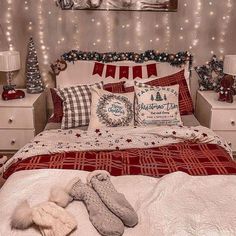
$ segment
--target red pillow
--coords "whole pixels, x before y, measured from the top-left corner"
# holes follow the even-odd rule
[[[62,100],[53,88],[50,89],[53,103],[54,109],[54,110],[53,114],[51,118],[49,118],[48,122],[53,123],[60,123],[62,122],[63,112],[63,102]],[[102,87],[106,90],[113,93],[125,93],[124,82],[119,82],[117,83],[112,83],[106,84]]]
[[[186,80],[184,74],[184,70],[181,71],[176,73],[168,76],[156,79],[153,80],[145,83],[145,84],[153,86],[169,86],[179,84],[179,103],[180,113],[181,115],[185,115],[192,114],[194,111],[192,99],[190,94]],[[125,88],[125,92],[130,92],[134,91],[134,87],[133,86]]]
[[[125,91],[124,82],[125,84],[124,80],[123,82],[112,83],[106,84],[103,86],[103,89],[110,92],[115,93],[125,93]]]

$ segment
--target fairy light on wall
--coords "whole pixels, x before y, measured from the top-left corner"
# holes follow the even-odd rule
[[[189,49],[193,49],[192,48],[197,46],[199,42],[198,35],[199,30],[201,26],[201,16],[202,6],[202,2],[203,1],[199,0],[196,3],[196,11],[194,13],[194,30],[192,34],[192,41],[190,47],[189,45]]]
[[[107,44],[108,50],[111,50],[113,47],[113,40],[112,40],[114,36],[113,33],[114,31],[112,29],[112,25],[114,24],[113,20],[112,22],[109,16],[109,12],[107,9],[106,14],[106,24],[107,40]]]
[[[169,14],[166,14],[164,19],[165,31],[166,36],[164,37],[166,38],[165,49],[166,53],[169,49],[171,35],[170,32],[170,28],[169,24],[170,18],[169,20],[170,16]]]
[[[136,18],[137,22],[136,20],[135,33],[136,31],[135,38],[136,44],[139,51],[142,51],[143,49],[143,45],[141,43],[140,38],[142,35],[142,28],[141,24],[140,15],[136,16]],[[139,14],[139,12],[136,13]]]
[[[12,0],[7,0],[7,4],[6,19],[6,33],[5,31],[6,38],[8,42],[10,52],[11,51],[15,50],[14,49],[13,42],[13,37],[12,32],[13,32],[12,15]]]
[[[227,0],[227,4],[226,5],[227,9],[225,14],[224,14],[222,18],[222,22],[223,22],[221,26],[219,39],[218,43],[219,47],[219,52],[222,59],[224,52],[225,54],[224,44],[225,46],[225,38],[228,31],[228,27],[231,19],[232,8],[233,8],[232,0]]]
[[[45,37],[44,33],[45,27],[44,23],[43,12],[44,0],[40,0],[38,4],[38,29],[39,47],[43,57],[43,63],[45,66],[41,67],[41,74],[43,78],[43,79],[46,83],[47,77],[46,77],[48,69],[46,66],[46,64],[48,67],[49,63],[49,58],[47,52],[47,48],[45,44]]]

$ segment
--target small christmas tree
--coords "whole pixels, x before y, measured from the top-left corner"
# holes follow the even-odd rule
[[[160,92],[157,92],[156,97],[155,101],[156,100],[157,101],[163,101],[162,96],[161,98]]]
[[[44,89],[44,87],[40,72],[39,67],[38,59],[37,58],[37,54],[34,43],[32,36],[28,44],[28,52],[26,62],[26,84],[27,92],[31,94],[37,93],[41,93]]]

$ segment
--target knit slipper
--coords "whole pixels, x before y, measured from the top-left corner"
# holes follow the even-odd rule
[[[110,180],[110,176],[109,172],[96,170],[91,173],[87,176],[87,183],[90,184],[97,193],[106,206],[118,217],[121,219],[124,224],[125,225],[129,227],[134,227],[138,222],[138,217],[136,213],[133,208],[122,193],[117,192],[117,191],[113,185]]]
[[[92,187],[86,184],[82,183],[80,179],[76,178],[69,183],[64,191],[64,195],[68,194],[73,200],[77,200],[82,201],[85,205],[89,214],[89,219],[93,225],[101,235],[106,236],[119,236],[123,234],[124,230],[124,225],[121,220],[108,209],[104,204]],[[55,201],[61,206],[58,196]],[[53,197],[51,195],[50,200],[53,200]],[[63,205],[65,202],[63,199]],[[54,191],[54,195],[56,195],[55,193]]]

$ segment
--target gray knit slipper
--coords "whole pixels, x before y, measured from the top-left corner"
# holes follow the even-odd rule
[[[101,171],[97,170],[90,173],[87,178],[87,183],[90,184],[97,193],[106,206],[117,216],[119,217],[126,226],[131,227],[135,226],[138,222],[138,217],[132,206],[131,206],[122,193],[117,192],[110,180],[110,174],[106,171]]]

